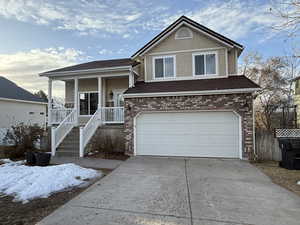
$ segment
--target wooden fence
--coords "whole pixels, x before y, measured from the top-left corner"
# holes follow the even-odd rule
[[[255,137],[255,142],[257,158],[259,160],[270,160],[281,161],[281,151],[277,140],[274,136],[274,133],[268,131],[262,130],[256,130]]]

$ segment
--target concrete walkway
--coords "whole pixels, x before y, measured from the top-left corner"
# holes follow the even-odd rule
[[[73,163],[80,166],[88,168],[101,169],[113,169],[117,168],[120,164],[124,162],[125,161],[117,160],[113,160],[97,158],[90,158],[84,157],[86,158],[72,157],[60,157],[56,156],[51,158],[51,164],[58,164]]]
[[[126,161],[118,168],[62,207],[41,221],[38,225],[151,225],[244,225],[248,224],[257,225],[299,225],[300,217],[300,198],[296,195],[279,186],[272,183],[269,178],[247,162],[237,160],[203,159],[162,158],[142,157],[135,157]]]

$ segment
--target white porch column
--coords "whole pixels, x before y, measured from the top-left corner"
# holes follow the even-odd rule
[[[102,106],[105,107],[106,105],[105,106],[106,102],[106,83],[104,79],[102,81]]]
[[[51,112],[52,106],[52,79],[50,78],[48,78],[48,126],[51,126],[52,124]]]
[[[98,109],[102,107],[102,77],[98,77]]]
[[[77,126],[78,124],[78,117],[79,113],[78,100],[78,78],[75,78],[74,81],[74,107],[76,110],[76,115],[75,122]]]
[[[134,87],[134,73],[132,68],[130,69],[129,80],[129,88]]]

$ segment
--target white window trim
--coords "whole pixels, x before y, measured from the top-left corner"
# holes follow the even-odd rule
[[[176,78],[176,55],[166,55],[162,56],[156,56],[152,58],[152,76],[153,80],[163,80],[172,78],[172,79]],[[173,77],[165,77],[165,63],[163,63],[164,77],[160,78],[156,78],[155,75],[155,60],[158,59],[164,59],[167,58],[173,58],[173,63],[174,61],[173,65],[174,75]]]
[[[190,28],[186,27],[181,27],[176,31],[175,36],[175,40],[188,39],[192,39],[193,37],[193,33]],[[177,34],[180,29],[183,29],[181,28],[186,28],[188,31],[190,35],[191,36],[185,37],[178,37],[178,34]]]
[[[192,56],[193,75],[193,77],[204,77],[217,76],[219,72],[219,68],[218,55],[218,51],[208,51],[204,52],[201,52],[193,53]],[[210,54],[215,54],[216,60],[216,73],[214,74],[208,74],[204,73],[206,72],[206,61],[204,56],[204,59],[204,70],[205,70],[203,75],[196,75],[195,72],[195,56],[203,55],[205,55],[203,56]]]
[[[80,94],[87,94],[94,93],[98,94],[98,91],[81,91],[79,92],[78,93],[78,113],[80,117],[89,117],[93,115],[94,114],[80,114]],[[88,101],[88,111],[90,111],[90,96],[89,94]],[[98,101],[99,103],[99,98]]]

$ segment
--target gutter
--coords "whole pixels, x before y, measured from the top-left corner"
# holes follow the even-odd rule
[[[260,88],[246,88],[242,89],[231,89],[217,90],[197,91],[193,91],[173,92],[166,92],[146,93],[141,93],[123,94],[124,98],[146,97],[158,97],[177,96],[182,96],[201,95],[221,94],[225,94],[244,93],[250,93],[261,90]]]
[[[110,67],[102,68],[92,69],[82,70],[70,71],[52,72],[47,72],[39,73],[39,76],[51,77],[54,76],[64,76],[75,75],[85,73],[92,73],[103,72],[107,72],[123,70],[131,70],[129,69],[133,66],[123,66],[119,67]]]
[[[6,101],[19,102],[26,103],[37,104],[46,105],[49,103],[45,102],[32,101],[26,100],[17,99],[3,98],[1,96],[0,100]]]

